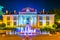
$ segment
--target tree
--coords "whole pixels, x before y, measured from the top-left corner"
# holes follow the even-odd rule
[[[49,13],[47,14],[55,14],[55,22],[58,22],[56,21],[60,19],[60,9],[56,8],[54,9],[46,11]]]
[[[51,28],[45,27],[44,28],[40,28],[41,34],[44,30],[46,32],[55,33],[55,30]]]
[[[57,27],[56,23],[55,25],[54,23],[53,28],[56,29]]]
[[[60,32],[59,28],[60,30],[60,9],[56,8],[55,9],[49,10],[48,11],[49,15],[51,12],[51,14],[55,14],[55,25],[53,25],[54,29],[55,27],[57,31],[58,29]],[[57,24],[57,27],[56,26]]]
[[[2,11],[2,10],[4,7],[0,5],[0,19],[2,19],[3,12]]]
[[[1,24],[0,25],[0,29],[4,29],[6,26],[7,25],[3,23]]]
[[[3,8],[5,7],[1,6],[0,7],[0,16],[3,14],[2,9]]]

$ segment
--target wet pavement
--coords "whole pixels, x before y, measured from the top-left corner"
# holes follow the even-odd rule
[[[31,39],[32,40],[60,40],[60,35],[55,35],[55,34],[51,36],[47,35],[39,35],[32,37],[28,38],[30,37],[22,37],[15,35],[11,35],[3,36],[1,37],[0,35],[0,40],[23,40],[23,39],[27,40]]]

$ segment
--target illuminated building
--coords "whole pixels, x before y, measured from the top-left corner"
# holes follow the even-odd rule
[[[7,11],[9,10],[6,10],[6,14],[3,15],[3,21],[6,25],[6,27],[12,28],[21,27],[25,27],[26,25],[27,24],[28,24],[27,20],[30,20],[30,24],[32,28],[36,28],[40,29],[42,26],[42,28],[47,27],[51,27],[52,28],[53,23],[54,25],[54,14],[44,14],[44,10],[43,9],[43,13],[38,14],[37,10],[32,8],[30,8],[26,7],[28,8],[23,8],[22,11],[21,11],[17,14],[15,9],[13,14],[12,14]]]
[[[0,24],[4,23],[2,22],[4,21],[0,20]]]

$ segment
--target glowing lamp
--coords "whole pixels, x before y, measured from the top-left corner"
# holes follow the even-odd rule
[[[8,10],[6,10],[6,14],[8,14]]]
[[[14,10],[14,14],[16,14],[16,10]]]

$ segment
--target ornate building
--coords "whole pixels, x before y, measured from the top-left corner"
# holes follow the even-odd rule
[[[32,28],[36,28],[40,29],[42,26],[42,28],[47,27],[51,27],[52,28],[53,23],[54,25],[54,14],[44,14],[44,10],[43,9],[43,14],[41,13],[38,14],[37,10],[32,8],[24,8],[18,13],[17,14],[15,9],[13,14],[12,14],[7,11],[9,10],[6,10],[6,14],[3,15],[3,21],[6,25],[6,27],[12,28],[21,27],[25,27],[28,23],[29,25],[29,21]]]

